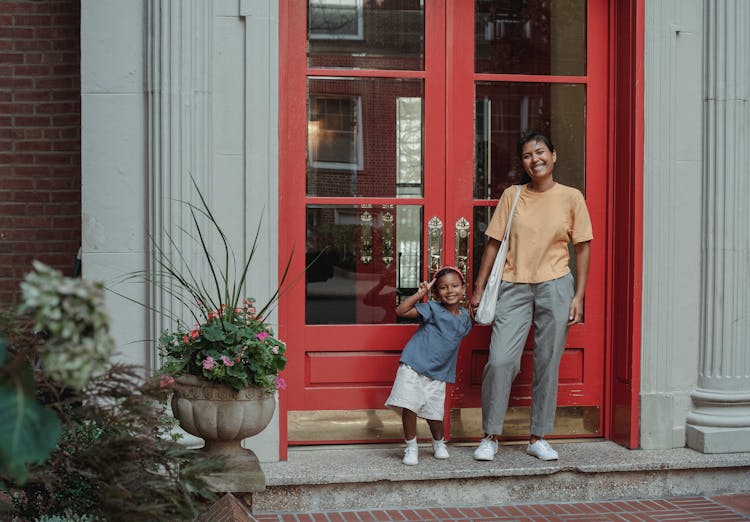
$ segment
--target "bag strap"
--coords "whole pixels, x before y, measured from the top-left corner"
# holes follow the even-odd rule
[[[516,206],[518,202],[521,192],[521,185],[516,185],[517,188],[515,198],[508,219],[503,240],[504,242],[508,239],[511,227],[512,220]]]

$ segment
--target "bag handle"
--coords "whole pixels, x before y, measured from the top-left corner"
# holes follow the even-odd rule
[[[509,214],[504,236],[503,238],[503,242],[508,240],[509,235],[511,227],[512,219],[521,193],[521,185],[516,185],[517,189],[516,188],[516,193],[513,205]]]

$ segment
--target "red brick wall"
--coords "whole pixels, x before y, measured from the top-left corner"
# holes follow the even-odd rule
[[[11,303],[17,294],[18,282],[29,269],[32,259],[38,259],[59,268],[67,275],[71,275],[81,238],[80,73],[80,0],[28,0],[0,1],[0,305]]]

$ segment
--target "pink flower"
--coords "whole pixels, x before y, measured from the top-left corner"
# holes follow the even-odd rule
[[[163,388],[168,388],[174,385],[175,380],[174,379],[171,375],[163,374],[160,377],[160,387]]]
[[[199,329],[197,328],[192,331],[189,333],[191,339],[194,339],[198,337],[199,335]]]
[[[189,339],[187,335],[185,335],[184,337],[183,335],[183,340],[184,344],[188,344],[189,343]]]
[[[274,384],[276,389],[279,390],[283,390],[287,388],[287,385],[285,380],[281,377],[276,377]]]
[[[216,362],[214,358],[210,356],[208,356],[202,363],[203,368],[207,370],[211,370],[214,366]]]
[[[234,361],[232,359],[225,355],[222,355],[221,358],[222,361],[225,366],[232,366],[234,365]]]
[[[266,332],[261,332],[257,334],[256,333],[256,338],[261,341],[262,341],[270,335]]]

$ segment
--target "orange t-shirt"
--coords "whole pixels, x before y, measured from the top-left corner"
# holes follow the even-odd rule
[[[502,279],[506,281],[520,283],[538,283],[559,278],[570,272],[568,246],[571,241],[575,244],[593,240],[592,226],[583,195],[577,189],[556,183],[553,187],[542,193],[529,190],[528,185],[523,185],[511,226],[509,248]],[[502,241],[508,217],[516,192],[516,186],[511,186],[503,192],[486,231],[487,236]]]

